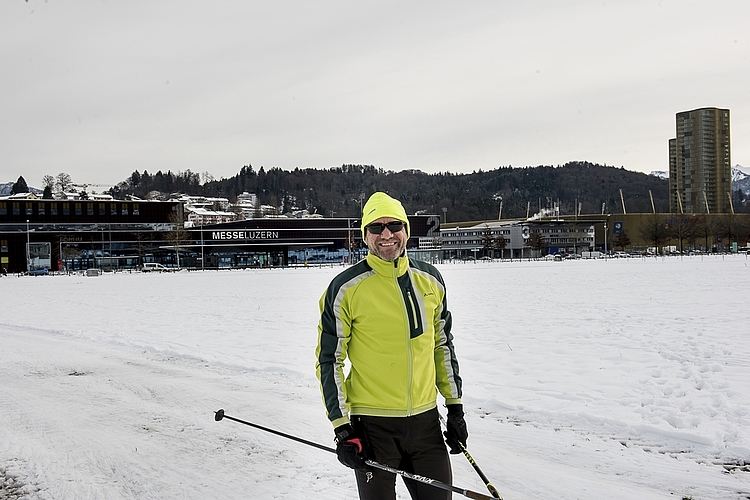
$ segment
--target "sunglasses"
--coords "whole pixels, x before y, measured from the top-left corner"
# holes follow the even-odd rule
[[[392,221],[394,222],[380,223],[373,223],[366,226],[365,227],[369,233],[374,234],[381,234],[386,227],[392,233],[396,233],[400,231],[404,228],[405,223],[401,221]]]

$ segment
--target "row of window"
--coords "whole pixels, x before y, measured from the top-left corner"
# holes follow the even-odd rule
[[[585,243],[589,242],[589,243],[593,242],[593,238],[587,237],[581,239],[576,241],[576,240],[569,238],[551,238],[547,241],[551,244],[556,243]]]
[[[51,202],[47,203],[17,202],[0,202],[0,216],[9,214],[16,215],[35,215],[34,205],[36,205],[36,215],[47,215],[47,210],[49,210],[49,215],[84,215],[84,209],[86,215],[91,216],[97,215],[104,216],[108,214],[114,216],[119,214],[126,216],[132,213],[132,215],[139,215],[139,203],[134,203],[76,202]]]
[[[548,243],[593,243],[593,237],[583,237],[579,239],[573,238],[569,238],[551,237],[547,239]],[[447,240],[443,242],[444,246],[472,245],[478,246],[482,246],[484,244],[479,240],[461,240],[447,241]]]
[[[580,232],[587,233],[591,231],[587,228],[542,228],[538,230],[541,233],[566,233],[564,232],[573,233],[573,232],[578,233]]]
[[[484,233],[484,231],[478,234],[475,230],[471,232],[465,232],[447,233],[451,236],[457,237],[458,236],[474,236],[481,237]],[[511,230],[492,230],[491,233],[493,235],[509,235]],[[445,231],[442,232],[445,234]]]
[[[481,240],[444,240],[442,244],[446,246],[457,245],[471,245],[482,246],[482,244]]]

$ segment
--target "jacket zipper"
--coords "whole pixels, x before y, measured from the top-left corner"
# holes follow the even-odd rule
[[[410,305],[412,314],[413,324],[413,329],[417,329],[418,325],[418,321],[416,305],[413,299],[411,292],[411,290],[407,290],[407,295]]]
[[[404,303],[407,318],[406,325],[406,342],[407,368],[407,405],[406,412],[407,416],[411,416],[413,411],[412,389],[413,369],[411,342],[411,327],[408,316],[409,316],[409,304]],[[398,280],[398,258],[394,263],[394,276],[395,284],[400,294],[401,290]],[[408,293],[409,301],[413,304],[410,293]]]

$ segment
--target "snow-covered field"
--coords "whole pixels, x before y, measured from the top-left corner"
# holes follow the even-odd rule
[[[331,446],[333,429],[325,418],[314,373],[318,297],[341,267],[263,270],[0,278],[0,498],[49,499],[356,499],[353,475],[329,453],[227,420],[214,422],[214,411],[223,407],[229,415]],[[514,262],[440,265],[447,284],[465,393],[470,452],[506,500],[557,499],[750,499],[750,316],[746,300],[750,285],[750,264],[745,255],[733,256],[550,262]],[[483,484],[462,455],[452,456],[456,485],[486,493]],[[408,498],[399,479],[399,498]]]

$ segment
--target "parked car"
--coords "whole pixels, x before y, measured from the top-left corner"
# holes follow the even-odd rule
[[[172,270],[159,263],[144,263],[142,266],[142,272],[168,272]]]
[[[44,275],[48,275],[49,273],[47,268],[39,268],[37,269],[31,269],[28,271],[28,275],[35,276]]]

